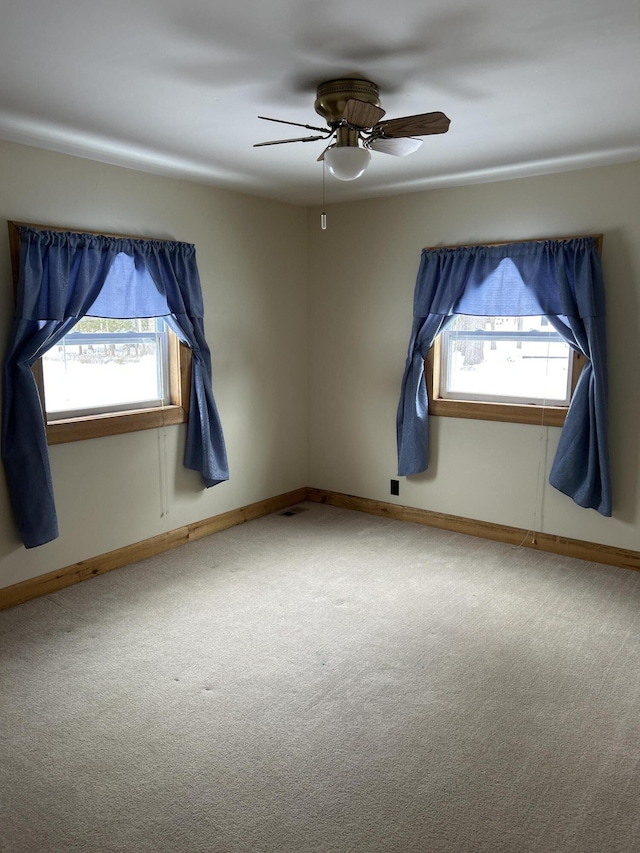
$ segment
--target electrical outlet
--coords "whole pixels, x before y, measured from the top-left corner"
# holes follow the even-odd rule
[[[391,479],[390,484],[390,494],[395,496],[399,496],[399,481],[397,480]]]

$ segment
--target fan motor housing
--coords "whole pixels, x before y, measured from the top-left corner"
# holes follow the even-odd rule
[[[345,78],[327,81],[318,86],[316,100],[314,105],[316,112],[324,118],[331,126],[342,118],[348,100],[357,99],[379,107],[380,103],[378,86],[373,82],[361,79]]]

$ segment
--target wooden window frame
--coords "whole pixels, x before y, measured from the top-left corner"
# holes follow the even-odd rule
[[[191,349],[182,343],[172,331],[168,330],[169,401],[165,406],[77,417],[47,422],[42,359],[35,362],[32,369],[40,397],[46,427],[47,443],[51,445],[115,435],[188,422],[191,379]],[[9,239],[14,291],[16,294],[19,274],[19,257],[20,253],[19,226],[24,225],[34,229],[93,234],[103,236],[141,240],[150,240],[155,238],[109,233],[8,221]]]
[[[441,337],[439,333],[425,359],[425,375],[429,404],[429,416],[437,416],[563,427],[569,406],[551,406],[532,404],[518,404],[446,399],[440,397],[441,353]],[[587,360],[583,354],[573,351],[571,394],[572,398],[581,372]],[[575,237],[555,237],[542,240],[507,241],[495,243],[465,244],[465,246],[450,246],[445,248],[461,248],[469,246],[497,246],[508,245],[514,242],[559,242],[577,238]],[[597,250],[601,255],[603,235],[586,235],[594,238]],[[431,247],[435,250],[443,247]]]

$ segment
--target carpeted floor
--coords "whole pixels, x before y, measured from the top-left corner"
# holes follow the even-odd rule
[[[487,853],[627,853],[640,850],[640,574],[314,504],[303,504],[305,511],[291,516],[272,515],[1,613],[0,850],[4,853]]]

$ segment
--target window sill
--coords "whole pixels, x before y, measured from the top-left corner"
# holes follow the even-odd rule
[[[170,405],[164,407],[82,417],[48,423],[46,429],[48,445],[52,445],[114,435],[184,423],[188,420],[188,413],[184,407],[179,405]]]
[[[528,424],[563,427],[568,409],[564,407],[549,407],[526,405],[447,400],[441,398],[429,401],[429,415]]]

